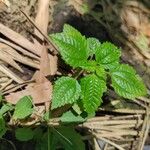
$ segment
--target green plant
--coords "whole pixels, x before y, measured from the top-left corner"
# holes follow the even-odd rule
[[[102,102],[102,98],[103,94],[107,89],[106,83],[110,77],[109,81],[117,94],[125,98],[129,99],[133,99],[139,96],[146,95],[146,88],[143,83],[140,77],[136,73],[134,69],[130,65],[120,64],[119,60],[121,55],[121,50],[116,47],[116,46],[109,42],[100,43],[96,38],[87,38],[78,31],[69,25],[65,24],[64,27],[63,32],[61,33],[52,34],[51,37],[53,41],[58,48],[59,52],[61,55],[63,60],[68,64],[75,69],[81,69],[83,75],[79,77],[64,77],[64,76],[60,78],[55,82],[51,108],[52,110],[63,106],[67,104],[71,104],[71,106],[78,105],[80,110],[80,114],[76,113],[77,118],[77,114],[81,116],[82,114],[86,112],[88,117],[89,114],[94,114]],[[72,107],[75,112],[77,110]],[[68,111],[66,115],[69,115]],[[79,78],[79,80],[76,79]]]
[[[35,150],[45,150],[49,149],[54,150],[58,148],[62,148],[68,150],[84,150],[85,146],[81,139],[81,136],[75,131],[74,127],[74,123],[79,123],[85,121],[89,118],[94,116],[99,106],[101,106],[103,93],[107,91],[107,85],[110,84],[118,95],[124,98],[129,99],[133,99],[139,96],[145,95],[147,91],[140,77],[136,73],[134,69],[130,65],[120,64],[119,60],[121,55],[121,50],[116,47],[116,46],[109,42],[100,43],[96,38],[87,38],[78,31],[69,25],[65,25],[62,33],[58,33],[50,35],[54,43],[58,48],[60,54],[62,58],[66,63],[72,67],[75,73],[70,76],[63,76],[59,78],[55,81],[53,92],[51,107],[49,112],[46,112],[41,121],[42,126],[40,127],[28,126],[30,127],[20,127],[15,130],[15,136],[17,140],[22,141],[27,141],[32,140],[36,143]],[[1,105],[0,114],[0,138],[3,138],[6,132],[12,128],[6,124],[6,119],[11,118],[15,121],[24,121],[30,117],[34,113],[36,113],[32,100],[32,96],[26,96],[20,99],[15,106],[5,102],[2,95],[0,93],[0,101]],[[53,119],[54,113],[60,110],[66,110],[61,112],[58,116],[61,122],[66,123],[56,128],[52,126],[48,127],[44,125],[50,120],[48,119]],[[12,143],[12,147],[16,148]]]

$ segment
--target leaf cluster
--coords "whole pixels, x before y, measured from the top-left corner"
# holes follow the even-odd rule
[[[61,108],[63,106],[67,104],[71,104],[73,107],[75,104],[80,107],[81,112],[80,114],[76,113],[76,114],[80,115],[75,117],[81,117],[81,115],[87,113],[87,116],[94,113],[102,103],[102,99],[103,93],[107,91],[107,86],[106,86],[108,79],[110,84],[117,94],[122,97],[128,99],[133,99],[137,97],[145,95],[147,92],[146,88],[143,82],[139,76],[131,66],[124,64],[120,63],[121,50],[113,44],[109,42],[100,43],[96,38],[90,37],[92,38],[87,38],[78,31],[71,26],[66,24],[64,27],[63,32],[50,35],[54,43],[57,47],[62,58],[66,63],[75,69],[80,69],[84,72],[81,78],[78,80],[72,77],[64,77],[64,76],[60,78],[55,82],[51,109]],[[72,110],[76,111],[72,106]],[[66,115],[70,114],[68,111]]]
[[[109,42],[100,43],[98,39],[91,37],[92,38],[87,38],[78,31],[69,25],[65,24],[64,27],[63,32],[50,35],[53,42],[58,48],[60,54],[63,60],[75,70],[82,70],[76,77],[70,76],[63,76],[56,80],[54,86],[50,111],[46,113],[43,117],[43,121],[49,121],[49,117],[53,117],[51,112],[62,109],[62,107],[69,106],[69,110],[61,114],[60,121],[64,123],[79,123],[85,121],[89,118],[94,116],[98,108],[102,104],[103,100],[103,95],[107,90],[107,86],[108,82],[110,85],[118,95],[126,99],[133,99],[140,96],[146,95],[147,90],[141,78],[131,66],[124,64],[120,63],[121,50],[113,44]],[[36,128],[32,127],[21,127],[16,129],[15,134],[16,138],[20,141],[24,141],[33,140],[36,144],[36,150],[44,150],[51,149],[53,150],[62,148],[68,150],[81,150],[85,149],[85,146],[81,139],[81,136],[76,132],[72,126],[64,126],[58,127],[59,128],[49,127],[47,128],[46,132],[40,127]],[[0,103],[2,103],[2,106],[0,110],[0,138],[2,138],[5,134],[9,128],[6,124],[5,119],[8,113],[14,121],[20,120],[24,120],[34,113],[34,107],[31,96],[26,96],[20,99],[15,106],[12,105],[3,101],[3,97],[0,93]],[[82,72],[81,76],[78,75]]]

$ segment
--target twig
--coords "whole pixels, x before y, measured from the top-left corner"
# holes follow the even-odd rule
[[[106,143],[103,150],[107,150],[108,146],[108,143]]]
[[[143,150],[146,139],[147,136],[149,131],[150,125],[150,109],[149,111],[150,107],[150,103],[146,110],[146,114],[145,115],[147,116],[145,116],[142,128],[140,136],[139,147],[138,145],[138,150]]]
[[[39,57],[35,55],[32,53],[31,53],[23,48],[17,45],[16,44],[4,39],[0,38],[0,42],[4,43],[13,48],[25,55],[35,59],[39,60]]]
[[[102,108],[99,110],[104,111],[113,112],[120,113],[133,114],[145,114],[146,111],[144,110],[137,110],[123,109],[118,109],[112,110],[102,109]]]
[[[0,64],[0,71],[1,71],[7,75],[9,77],[18,83],[21,83],[25,81],[23,80],[19,77],[16,75],[4,65],[2,64]]]
[[[140,98],[136,98],[146,103],[150,103],[150,99],[145,97],[138,97]]]
[[[20,10],[22,14],[26,17],[33,26],[42,34],[44,38],[47,43],[53,46],[53,47],[57,52],[57,49],[53,43],[52,43],[50,38],[42,32],[39,28],[32,20],[24,11]]]
[[[0,88],[0,92],[1,91],[4,89],[13,82],[13,79],[10,79],[9,81],[4,84],[6,85],[4,85]]]
[[[100,137],[98,136],[94,133],[93,132],[94,137],[95,137],[99,139],[108,143],[113,146],[119,150],[125,150],[125,149],[113,142],[105,138]]]
[[[94,150],[102,150],[100,147],[96,138],[93,139],[94,143]]]
[[[4,94],[10,93],[16,90],[21,88],[27,84],[30,83],[34,82],[36,80],[27,80],[29,81],[25,81],[19,84],[17,84],[10,88],[2,91],[3,95]]]

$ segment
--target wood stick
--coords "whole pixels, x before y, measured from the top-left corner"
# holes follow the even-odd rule
[[[57,52],[57,49],[53,43],[52,43],[50,38],[42,32],[39,28],[32,20],[24,11],[20,10],[24,16],[28,19],[31,24],[42,34],[45,40],[48,44],[52,45],[52,46]]]

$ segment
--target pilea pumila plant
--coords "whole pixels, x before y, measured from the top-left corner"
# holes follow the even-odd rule
[[[51,126],[45,129],[45,126],[35,127],[25,127],[17,128],[15,132],[16,139],[20,141],[25,141],[32,140],[36,143],[35,150],[56,150],[58,146],[58,148],[62,148],[66,150],[84,150],[85,146],[81,139],[81,136],[75,131],[73,123],[77,123],[85,121],[89,118],[94,116],[96,112],[101,105],[103,101],[102,99],[103,93],[107,91],[107,85],[111,86],[118,95],[126,99],[134,99],[140,96],[146,95],[147,90],[141,78],[137,75],[135,70],[131,66],[124,64],[120,64],[121,50],[111,43],[109,42],[100,43],[96,38],[87,38],[78,31],[69,25],[65,24],[64,27],[63,32],[50,35],[50,37],[57,48],[63,60],[75,70],[79,72],[78,74],[74,75],[67,76],[63,76],[57,79],[54,84],[52,100],[50,111],[45,114],[42,119],[47,122],[53,117],[53,112],[60,112],[62,113],[58,116],[61,122],[66,123],[57,128]],[[28,119],[34,111],[34,106],[32,102],[32,97],[26,96],[21,99],[17,102],[16,106],[6,103],[2,96],[0,96],[1,109],[0,110],[0,138],[2,139],[6,132],[6,131],[10,129],[7,125],[5,121],[8,116],[14,120],[23,120]],[[15,150],[15,145],[9,141],[8,142]],[[62,109],[64,111],[58,111]]]
[[[90,114],[94,114],[102,102],[102,97],[104,92],[106,92],[107,88],[106,82],[110,77],[110,84],[118,95],[124,98],[129,99],[135,99],[135,98],[146,94],[147,90],[141,78],[137,75],[135,70],[131,66],[124,64],[120,64],[121,49],[119,49],[113,44],[109,42],[100,43],[96,38],[87,38],[78,31],[69,25],[65,24],[64,27],[63,32],[61,33],[52,34],[51,37],[53,41],[58,48],[63,60],[74,69],[81,69],[82,75],[78,81],[76,77],[66,77],[64,76],[60,78],[55,82],[53,94],[52,103],[51,109],[55,109],[67,104],[71,104],[74,111],[79,115],[87,113],[87,117]]]

